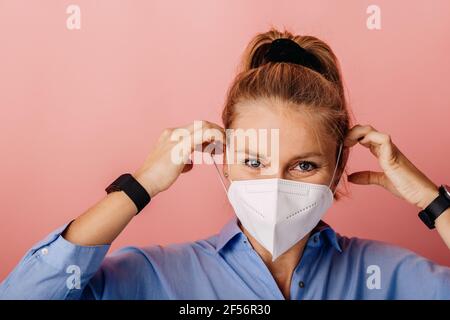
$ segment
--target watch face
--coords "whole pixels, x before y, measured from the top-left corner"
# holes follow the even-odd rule
[[[443,185],[444,190],[448,199],[450,199],[450,186],[448,185]]]

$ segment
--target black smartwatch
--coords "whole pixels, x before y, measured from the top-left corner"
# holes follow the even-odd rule
[[[115,191],[124,191],[127,195],[135,204],[138,210],[136,215],[150,202],[151,198],[146,190],[130,173],[126,173],[121,175],[106,188],[105,190],[108,194]]]
[[[424,210],[420,211],[418,215],[419,217],[429,229],[435,229],[435,221],[446,209],[450,207],[450,186],[446,185],[441,185],[439,188],[439,194]]]

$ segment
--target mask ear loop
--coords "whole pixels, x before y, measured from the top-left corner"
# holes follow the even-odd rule
[[[228,191],[226,187],[225,183],[222,177],[222,175],[211,153],[211,157],[213,161],[215,167],[218,173],[219,179],[225,191],[225,193],[228,193]],[[226,152],[227,161],[228,171],[229,173],[229,168],[228,153],[228,149]],[[230,180],[231,182],[231,179]]]
[[[328,187],[329,188],[331,189],[331,185],[333,182],[336,171],[339,161],[343,145],[343,143],[341,143],[340,146],[337,159],[335,168],[334,169],[333,175],[330,183]],[[337,189],[337,185],[334,191],[333,190],[333,195],[334,195]]]

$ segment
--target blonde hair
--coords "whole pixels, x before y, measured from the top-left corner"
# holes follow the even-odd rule
[[[331,48],[323,41],[313,36],[306,36],[294,35],[286,29],[282,32],[272,27],[269,31],[255,35],[244,51],[238,73],[232,82],[228,90],[222,116],[223,125],[227,129],[231,126],[239,111],[237,107],[237,103],[261,99],[274,99],[285,102],[287,106],[303,112],[316,120],[320,121],[320,134],[324,134],[336,141],[336,147],[335,160],[337,156],[339,144],[343,142],[349,130],[351,120],[344,92],[344,88],[339,63]],[[266,62],[264,56],[270,47],[272,41],[281,38],[286,38],[294,41],[310,53],[314,54],[321,63],[322,73],[297,64],[282,62]],[[336,178],[347,173],[345,169],[349,154],[349,149],[344,146],[336,170]],[[344,192],[337,190],[334,199],[339,200],[342,195],[347,195],[347,186]],[[334,179],[334,187],[336,187],[338,179]],[[317,140],[320,146],[320,139]]]

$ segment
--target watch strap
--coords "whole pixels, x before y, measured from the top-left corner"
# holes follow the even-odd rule
[[[136,215],[150,202],[151,198],[149,194],[143,186],[129,173],[125,173],[120,176],[109,185],[105,190],[108,194],[115,191],[124,191],[127,196],[133,201],[136,206],[138,210]]]
[[[431,229],[435,229],[435,221],[450,205],[450,199],[445,195],[446,191],[442,185],[439,188],[439,195],[423,210],[419,214],[420,219]]]

